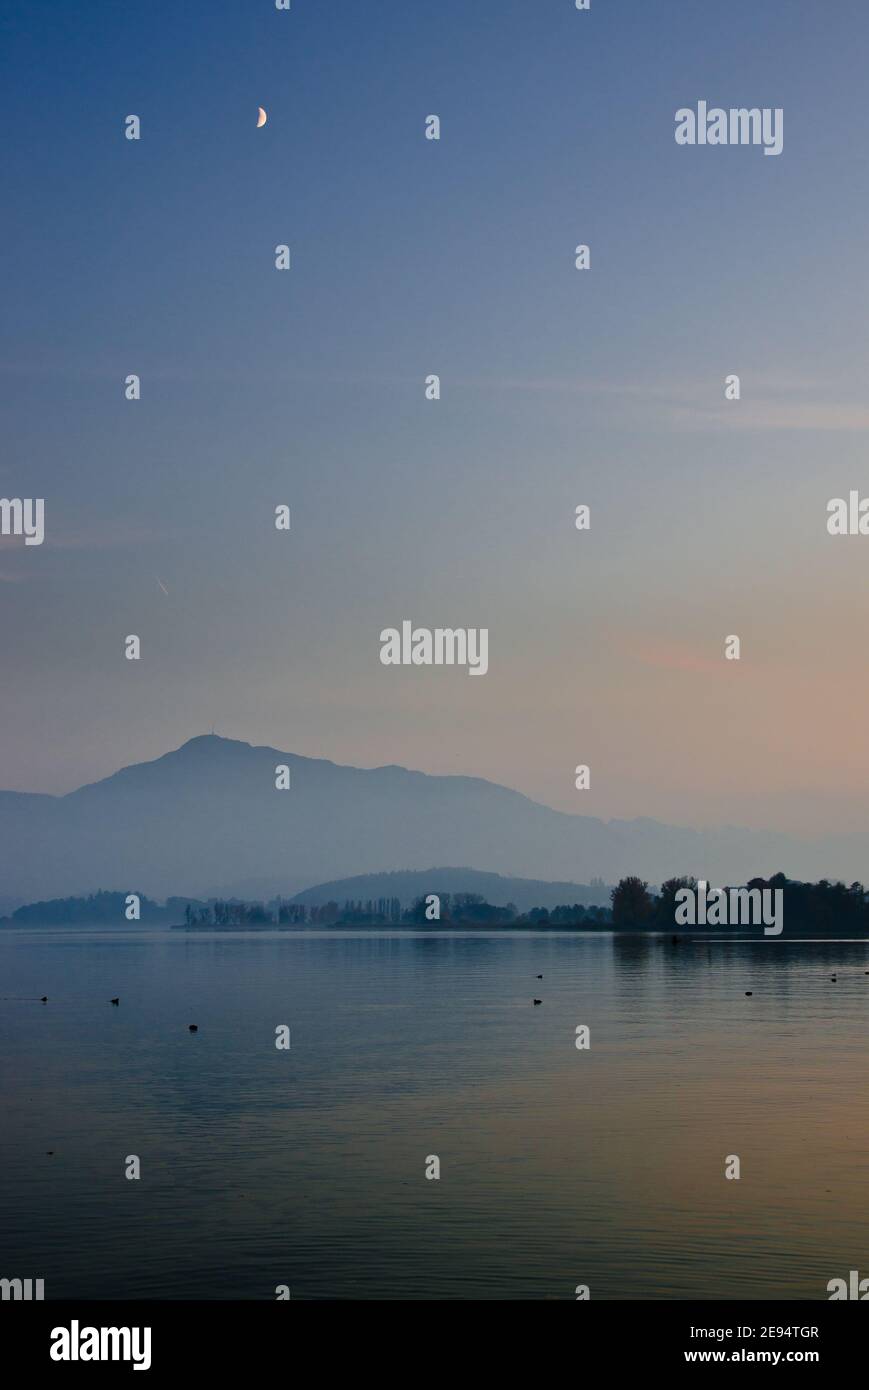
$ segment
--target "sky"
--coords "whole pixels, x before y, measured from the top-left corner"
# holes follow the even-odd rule
[[[586,14],[568,0],[294,0],[287,14],[266,0],[41,5],[5,0],[0,16],[4,207],[0,269],[0,496],[45,498],[45,544],[0,538],[0,787],[61,793],[208,731],[340,762],[484,776],[567,812],[703,826],[731,823],[796,831],[869,830],[866,706],[869,538],[827,535],[827,501],[869,487],[866,227],[869,223],[865,88],[869,14],[862,0],[594,1]],[[489,628],[489,673],[381,665],[379,632],[408,618],[416,625]],[[784,150],[676,146],[674,113],[695,103],[783,108]],[[274,507],[291,506],[291,532],[275,531]],[[724,377],[740,374],[742,399],[725,401]],[[127,374],[141,375],[141,401],[124,399]],[[274,247],[291,246],[291,271],[275,270]],[[591,246],[591,270],[574,269],[576,244]],[[141,637],[141,661],[124,659],[124,638]],[[427,115],[440,115],[441,141],[423,138]],[[575,530],[577,505],[591,506],[591,531]],[[441,400],[424,399],[428,374],[441,376]],[[741,660],[723,659],[728,635],[741,637]],[[141,117],[141,140],[123,137],[129,113]],[[576,765],[591,767],[590,790],[574,788]]]

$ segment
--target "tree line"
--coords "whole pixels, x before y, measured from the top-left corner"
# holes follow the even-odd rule
[[[439,894],[439,917],[431,918],[430,896],[419,896],[407,907],[395,896],[316,904],[286,903],[279,898],[267,903],[224,899],[200,900],[173,896],[162,905],[140,893],[140,924],[153,926],[185,924],[194,928],[259,928],[349,925],[436,927],[440,925],[542,926],[674,931],[677,892],[684,888],[697,889],[697,879],[686,876],[669,878],[656,891],[641,877],[630,875],[621,879],[611,892],[611,908],[566,904],[552,908],[536,907],[520,913],[514,904],[492,905],[480,894],[465,892]],[[849,884],[823,879],[813,884],[789,879],[781,872],[769,878],[750,878],[745,888],[782,889],[787,931],[854,934],[869,933],[869,892],[860,881]],[[97,925],[136,926],[125,919],[126,892],[101,891],[94,894],[27,904],[1,920],[6,925]]]
[[[850,884],[825,879],[812,883],[790,880],[781,871],[766,879],[760,877],[752,878],[744,885],[729,885],[757,889],[782,890],[786,930],[794,932],[806,931],[856,933],[869,932],[869,891],[858,880]],[[696,891],[698,880],[692,877],[676,877],[665,880],[657,894],[651,890],[648,883],[635,875],[620,880],[612,892],[612,926],[617,929],[672,930],[675,922],[676,894],[685,887]]]

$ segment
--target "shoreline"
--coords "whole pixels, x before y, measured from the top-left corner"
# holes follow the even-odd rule
[[[703,943],[756,942],[773,944],[791,941],[834,942],[869,942],[869,932],[859,933],[837,930],[831,935],[810,926],[772,936],[764,935],[762,928],[729,930],[725,925],[715,925],[706,929],[693,928],[676,932],[669,929],[588,924],[506,923],[502,924],[458,923],[431,925],[401,923],[359,924],[354,923],[267,925],[162,924],[150,925],[125,923],[117,924],[103,923],[36,923],[0,925],[0,939],[34,932],[97,933],[158,937],[170,932],[200,936],[218,935],[255,937],[333,934],[371,936],[403,934],[428,937],[477,934],[493,938],[500,935],[603,936],[654,939],[673,947]]]

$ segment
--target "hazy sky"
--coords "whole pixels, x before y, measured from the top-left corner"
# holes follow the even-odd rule
[[[5,2],[1,10],[3,181],[0,495],[45,497],[47,538],[41,547],[0,540],[0,787],[61,792],[208,731],[359,765],[388,763],[489,777],[567,811],[700,825],[731,822],[800,830],[869,829],[867,671],[869,539],[827,536],[826,501],[869,486],[867,10],[864,0],[594,1],[587,15],[566,0],[298,0],[283,14],[268,0],[90,0],[86,6]],[[489,673],[381,666],[379,632],[406,619],[423,626],[489,627]],[[702,99],[713,105],[784,108],[784,151],[676,146],[673,113]],[[724,377],[739,372],[743,400],[724,402]],[[277,503],[293,508],[290,534],[273,529]],[[576,243],[591,244],[592,271],[574,270]],[[124,377],[141,374],[142,401],[124,400]],[[292,270],[274,270],[274,246],[292,246]],[[426,374],[441,374],[442,400],[424,400]],[[592,790],[574,790],[576,764],[591,764]],[[592,505],[591,532],[574,530],[577,504]],[[124,660],[126,634],[142,637],[142,661]],[[742,661],[724,661],[726,635],[741,636]],[[423,139],[428,113],[442,118],[440,143]],[[142,119],[140,142],[123,138],[128,113]]]

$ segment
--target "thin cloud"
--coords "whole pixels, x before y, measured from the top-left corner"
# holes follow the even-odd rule
[[[684,407],[673,412],[673,423],[679,427],[702,428],[717,426],[743,431],[777,431],[860,432],[869,429],[869,407],[855,403],[794,402],[788,403],[744,399],[729,406],[712,409]]]
[[[720,674],[722,666],[722,659],[704,656],[696,647],[671,641],[640,642],[628,648],[628,654],[642,664],[660,669],[687,671],[705,674]]]

